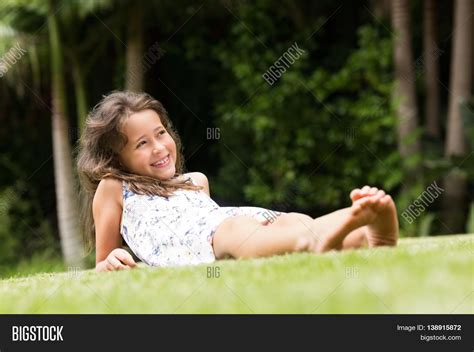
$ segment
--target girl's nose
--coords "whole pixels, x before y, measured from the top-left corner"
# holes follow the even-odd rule
[[[155,142],[153,146],[153,153],[158,154],[160,154],[164,149],[165,151],[165,146],[163,144],[156,142]]]

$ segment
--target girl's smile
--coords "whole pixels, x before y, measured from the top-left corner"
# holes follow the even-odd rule
[[[151,166],[158,168],[162,168],[168,166],[170,161],[169,154],[165,157],[166,158],[161,159],[156,162],[152,163]]]

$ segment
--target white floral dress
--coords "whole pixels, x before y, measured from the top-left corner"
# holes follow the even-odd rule
[[[171,197],[140,195],[129,190],[127,183],[123,182],[123,209],[120,229],[122,236],[127,244],[137,257],[148,265],[164,267],[174,266],[193,265],[213,262],[215,258],[212,243],[214,233],[219,224],[228,218],[240,215],[250,215],[262,223],[269,216],[265,213],[273,211],[262,208],[254,207],[221,207],[206,194],[202,191],[184,190],[176,190]]]

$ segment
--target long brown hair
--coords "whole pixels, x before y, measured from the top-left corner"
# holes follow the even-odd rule
[[[184,161],[180,139],[171,122],[165,109],[159,101],[145,93],[137,93],[126,91],[116,91],[104,97],[93,109],[88,115],[83,133],[80,139],[77,167],[81,188],[81,223],[88,251],[92,250],[95,244],[95,230],[92,211],[92,202],[99,183],[103,178],[110,177],[128,183],[130,190],[138,194],[157,195],[165,197],[172,195],[174,190],[181,189],[199,190],[203,187],[193,185],[190,179],[184,179],[180,177],[184,170]],[[170,180],[160,180],[152,177],[133,174],[128,172],[119,161],[120,152],[127,142],[127,137],[122,131],[123,124],[130,115],[148,109],[153,110],[159,115],[162,124],[173,139],[176,145],[176,173]]]

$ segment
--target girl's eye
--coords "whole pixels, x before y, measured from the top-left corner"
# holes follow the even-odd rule
[[[166,132],[166,130],[162,130],[158,133],[161,135],[165,134]]]
[[[145,144],[147,142],[144,141],[142,141],[137,144],[137,148],[138,148]]]

